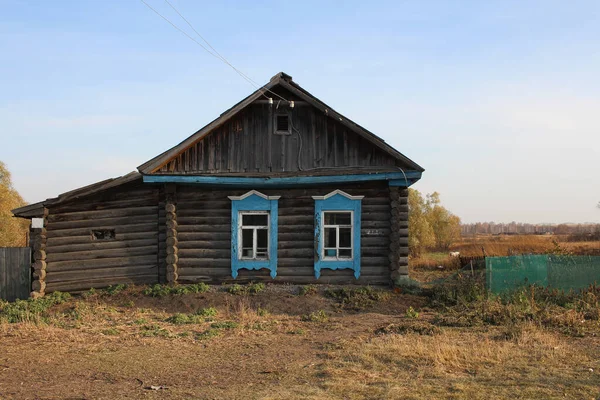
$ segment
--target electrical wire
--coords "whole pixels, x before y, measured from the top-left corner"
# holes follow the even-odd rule
[[[212,56],[223,62],[230,67],[244,79],[258,90],[265,98],[269,99],[271,98],[264,93],[268,92],[289,103],[289,101],[280,95],[263,86],[259,86],[256,82],[234,66],[213,47],[193,26],[168,0],[164,0],[190,27],[213,51],[210,50],[190,35],[167,18],[161,14],[144,0],[139,0],[147,7],[185,36],[191,40]]]

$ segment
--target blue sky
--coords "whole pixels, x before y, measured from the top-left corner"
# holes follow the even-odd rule
[[[283,1],[213,2],[171,0],[220,53],[257,82],[264,83],[279,70],[291,74],[298,83],[331,106],[378,135],[426,168],[422,181],[413,187],[423,192],[440,191],[443,203],[465,221],[600,222],[600,145],[600,1]],[[225,65],[213,58],[137,0],[0,0],[0,158],[11,169],[15,186],[30,203],[103,179],[123,175],[191,134],[255,89]],[[163,0],[147,0],[153,7],[190,33],[189,29]]]

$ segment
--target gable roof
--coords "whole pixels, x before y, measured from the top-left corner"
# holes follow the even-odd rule
[[[409,166],[411,170],[424,171],[422,167],[392,147],[379,137],[356,123],[335,111],[294,82],[291,76],[281,72],[271,78],[268,83],[223,113],[217,118],[199,130],[177,145],[139,166],[138,171],[143,174],[151,174],[155,172],[175,157],[182,153],[188,148],[203,138],[215,129],[225,123],[243,109],[262,96],[267,91],[279,86],[313,106],[337,121],[381,150],[404,164]]]

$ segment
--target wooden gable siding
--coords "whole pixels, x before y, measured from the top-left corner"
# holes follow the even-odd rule
[[[252,173],[290,172],[325,168],[348,167],[395,167],[396,160],[367,141],[349,130],[343,125],[306,104],[296,106],[291,112],[291,121],[294,127],[291,135],[283,135],[273,134],[273,115],[276,111],[274,105],[271,112],[268,104],[252,104],[166,164],[155,173],[161,174]]]
[[[158,282],[159,230],[158,189],[137,183],[132,185],[122,186],[114,190],[49,207],[46,230],[47,234],[46,251],[46,292],[59,291],[75,291],[124,283],[135,284],[146,284]],[[93,240],[92,230],[115,230],[115,238],[106,240]]]
[[[260,190],[267,195],[281,195],[278,207],[278,260],[276,282],[350,284],[388,284],[390,280],[389,259],[391,220],[389,189],[386,183],[366,183],[362,184],[328,187]],[[178,283],[188,283],[202,281],[213,283],[258,281],[273,282],[267,269],[256,271],[240,269],[238,278],[234,280],[231,275],[231,201],[227,197],[245,194],[248,189],[230,190],[209,190],[192,186],[177,186],[177,193]],[[353,277],[354,270],[333,270],[323,269],[319,280],[314,278],[314,200],[311,196],[327,194],[336,189],[341,189],[352,195],[365,195],[362,203],[361,252],[361,277],[357,280]]]

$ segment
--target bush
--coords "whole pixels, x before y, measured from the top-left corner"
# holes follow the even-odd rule
[[[317,285],[312,284],[308,284],[308,285],[299,286],[298,293],[301,296],[312,295],[317,293],[318,291]]]
[[[0,322],[4,321],[9,323],[28,322],[36,322],[44,321],[46,317],[46,311],[52,306],[63,303],[70,299],[71,297],[70,293],[54,292],[38,299],[18,300],[14,303],[2,302],[0,304]]]
[[[347,308],[357,310],[372,306],[377,302],[387,300],[390,296],[390,293],[374,289],[368,285],[367,287],[355,288],[351,288],[345,287],[337,289],[327,289],[325,292],[325,296],[336,300],[343,308]]]
[[[305,322],[314,322],[323,323],[328,321],[328,317],[325,311],[321,310],[314,312],[307,314],[301,316],[301,320]]]
[[[247,285],[234,284],[230,286],[226,289],[227,292],[234,295],[249,295],[247,294],[253,295],[257,294],[261,292],[265,289],[265,283],[251,283]]]
[[[436,325],[463,327],[483,325],[517,325],[523,322],[530,322],[543,326],[557,329],[566,334],[577,336],[583,336],[589,333],[595,335],[600,334],[600,287],[594,285],[584,290],[567,292],[533,285],[499,295],[487,294],[482,284],[475,278],[463,277],[452,283],[439,286],[432,291],[431,305],[440,310],[434,321]]]
[[[186,285],[172,285],[174,286],[166,285],[156,284],[146,288],[142,292],[143,294],[148,296],[155,297],[163,297],[169,295],[182,295],[194,293],[202,293],[206,292],[210,290],[210,286],[202,282],[202,283]]]

